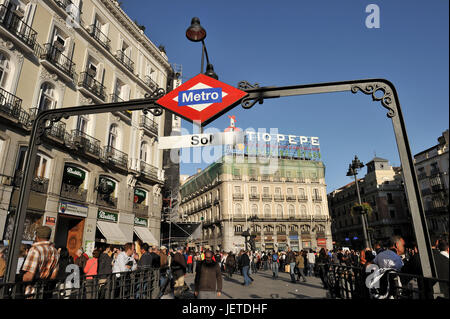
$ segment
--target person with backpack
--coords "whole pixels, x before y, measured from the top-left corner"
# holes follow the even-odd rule
[[[274,249],[271,259],[272,263],[272,267],[273,277],[272,277],[274,280],[278,278],[278,272],[280,264],[280,261],[277,252],[276,253]]]

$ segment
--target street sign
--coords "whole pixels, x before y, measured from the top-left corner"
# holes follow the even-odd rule
[[[241,143],[241,145],[244,141],[244,137],[243,132],[221,132],[217,133],[203,134],[198,134],[175,136],[171,136],[159,137],[158,145],[158,149],[173,149],[193,147],[220,145],[230,144],[233,145]]]
[[[159,99],[156,103],[169,110],[186,120],[192,122],[200,122],[201,126],[206,125],[238,104],[248,93],[240,90],[203,74],[199,74]]]

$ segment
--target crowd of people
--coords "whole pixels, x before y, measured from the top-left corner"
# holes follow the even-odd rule
[[[136,270],[150,268],[159,272],[160,297],[169,291],[178,299],[188,288],[185,282],[185,274],[195,273],[194,286],[194,295],[198,298],[214,298],[222,294],[222,276],[230,278],[238,273],[243,279],[243,286],[248,287],[254,280],[251,275],[260,271],[271,271],[273,281],[279,277],[279,272],[289,272],[291,282],[307,281],[307,277],[312,276],[320,277],[325,288],[327,288],[327,267],[322,266],[331,264],[365,268],[374,263],[381,269],[392,269],[396,271],[416,275],[422,274],[417,247],[407,247],[403,238],[399,236],[393,236],[387,244],[377,243],[372,247],[361,250],[342,248],[329,251],[323,247],[319,250],[306,249],[295,251],[288,247],[287,251],[248,251],[242,250],[238,252],[212,251],[208,248],[196,251],[187,247],[179,247],[175,249],[168,249],[164,246],[159,247],[140,242],[137,248],[132,242],[122,246],[102,245],[95,247],[90,258],[81,248],[72,257],[66,247],[56,247],[49,240],[51,236],[51,228],[43,225],[36,230],[36,239],[34,245],[22,245],[16,275],[16,282],[32,282],[38,279],[54,279],[67,290],[68,266],[75,266],[87,282],[93,281],[96,275],[98,284],[102,286],[112,274],[119,276]],[[449,247],[447,238],[440,238],[433,247],[433,253],[439,279],[449,280]],[[4,248],[0,248],[0,284],[6,267]],[[86,298],[94,298],[93,288],[86,291]],[[448,287],[444,295],[448,296]]]

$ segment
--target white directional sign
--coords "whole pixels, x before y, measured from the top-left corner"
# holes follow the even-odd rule
[[[158,149],[172,149],[204,146],[244,144],[244,137],[243,132],[238,132],[225,132],[205,134],[197,134],[177,136],[171,136],[159,137],[158,145]]]

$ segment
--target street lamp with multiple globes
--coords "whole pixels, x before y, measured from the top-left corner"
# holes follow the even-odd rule
[[[358,157],[355,154],[355,157],[351,164],[349,164],[349,169],[346,175],[349,176],[354,176],[355,180],[356,187],[359,205],[361,206],[362,204],[357,176],[358,170],[365,166],[364,165],[363,163],[359,161]],[[361,213],[361,217],[363,229],[364,238],[365,242],[365,248],[372,248],[371,246],[371,242],[367,232],[367,227],[368,227],[364,210],[362,210]]]

